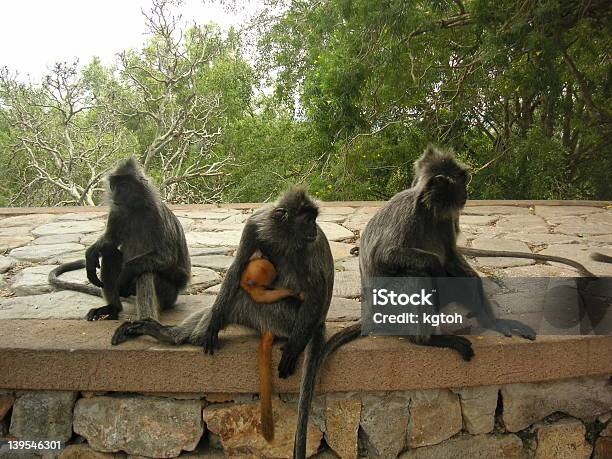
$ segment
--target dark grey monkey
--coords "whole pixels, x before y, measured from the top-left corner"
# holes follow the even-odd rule
[[[179,293],[187,284],[191,276],[191,264],[183,229],[177,218],[162,201],[133,157],[120,164],[108,177],[110,209],[104,234],[86,250],[86,259],[60,265],[49,274],[49,282],[56,287],[78,291],[104,297],[108,304],[102,307],[91,309],[86,316],[87,320],[117,319],[122,307],[120,296],[136,295],[136,314],[138,318],[158,318],[159,311],[173,306]],[[58,278],[61,273],[85,267],[89,281],[100,289],[63,281]],[[101,281],[96,272],[101,260]]]
[[[461,277],[480,278],[458,251],[456,242],[459,229],[459,215],[467,200],[467,168],[458,162],[452,153],[429,147],[415,164],[415,176],[411,188],[397,194],[377,212],[367,225],[362,235],[359,253],[360,259],[360,268],[363,278],[404,276],[409,277],[429,276],[434,277]],[[497,319],[493,315],[491,306],[483,291],[481,281],[478,285],[479,302],[483,307],[476,314],[480,324],[486,328],[495,329],[508,336],[515,332],[528,339],[535,339],[535,333],[530,327],[517,321]],[[411,336],[412,341],[418,344],[453,348],[459,352],[465,360],[470,360],[473,355],[470,341],[460,336],[430,335]]]
[[[572,260],[559,257],[511,252],[491,251],[457,247],[456,241],[459,230],[459,214],[467,199],[467,170],[450,153],[429,147],[415,165],[415,178],[410,189],[398,193],[371,219],[361,236],[361,245],[352,249],[351,254],[359,253],[362,278],[382,276],[430,276],[479,277],[462,256],[500,256],[523,257],[565,263],[578,269],[582,275],[588,278],[596,277],[582,265]],[[479,281],[479,292],[485,308],[476,315],[483,327],[495,329],[508,336],[515,331],[525,338],[533,339],[536,333],[528,326],[516,321],[494,319],[488,300]],[[466,361],[473,356],[470,340],[457,336],[432,335],[412,337],[412,341],[418,344],[456,349]],[[361,321],[333,335],[327,342],[323,351],[320,364],[339,347],[359,337],[361,333]],[[308,414],[299,412],[295,450],[304,451]],[[600,257],[596,257],[597,261],[605,261]]]
[[[244,325],[261,333],[271,331],[275,336],[287,338],[278,368],[279,376],[285,378],[294,372],[299,356],[308,344],[303,370],[299,402],[299,415],[308,414],[325,339],[325,320],[332,296],[334,273],[333,257],[326,237],[316,222],[318,208],[303,189],[293,189],[284,194],[275,205],[258,210],[247,220],[234,261],[228,270],[211,312],[199,312],[187,318],[182,324],[175,326],[165,326],[153,320],[137,321],[123,324],[116,332],[112,342],[118,344],[134,336],[150,335],[163,342],[176,344],[187,343],[204,346],[205,352],[212,354],[218,345],[219,330],[230,324]],[[277,272],[276,287],[304,293],[303,301],[290,297],[277,302],[263,305],[257,303],[239,285],[240,278],[251,256],[256,250],[260,250],[272,262]]]

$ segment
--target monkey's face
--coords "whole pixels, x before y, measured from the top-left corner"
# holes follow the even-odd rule
[[[144,201],[143,197],[145,192],[143,185],[140,181],[131,176],[111,176],[109,180],[109,184],[111,192],[111,198],[114,205],[123,206],[134,208],[141,207]]]
[[[423,171],[426,181],[423,197],[424,203],[432,210],[437,213],[449,213],[460,211],[464,206],[467,199],[467,191],[468,171],[452,160],[448,160],[440,163],[431,165],[426,171]]]
[[[274,209],[273,216],[277,223],[287,234],[287,236],[304,243],[313,243],[317,238],[318,232],[316,223],[316,219],[318,215],[317,209],[309,206],[303,206],[297,209],[278,207]]]

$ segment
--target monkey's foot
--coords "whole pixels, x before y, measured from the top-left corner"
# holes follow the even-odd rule
[[[518,321],[509,319],[497,319],[494,324],[494,329],[498,331],[508,337],[512,336],[513,332],[526,339],[535,340],[536,336],[536,332],[529,326]]]
[[[279,363],[278,369],[278,373],[280,378],[284,379],[288,377],[295,372],[298,361],[301,352],[295,352],[287,343],[283,348],[281,359]]]
[[[150,335],[152,330],[150,329],[158,329],[162,327],[162,325],[151,319],[145,319],[143,320],[138,320],[124,323],[116,329],[111,340],[111,345],[117,345],[122,343],[131,338],[144,335]]]
[[[86,316],[86,320],[90,321],[105,320],[117,320],[118,318],[119,310],[111,305],[107,305],[99,308],[94,308],[89,311]]]
[[[219,348],[219,340],[218,335],[219,331],[211,330],[210,325],[204,335],[202,341],[202,345],[204,353],[208,354],[213,355],[215,350]]]

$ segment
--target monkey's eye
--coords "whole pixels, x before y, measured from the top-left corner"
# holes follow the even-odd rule
[[[280,220],[284,218],[287,214],[287,209],[283,208],[275,208],[273,212],[273,214],[274,218]]]

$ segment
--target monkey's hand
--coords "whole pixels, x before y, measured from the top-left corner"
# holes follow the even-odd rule
[[[92,309],[87,313],[86,318],[87,321],[108,320],[118,320],[119,310],[111,305],[107,305],[102,307]]]
[[[203,349],[206,354],[213,355],[215,350],[219,348],[219,341],[218,337],[221,327],[217,320],[212,319],[203,335],[202,342]]]
[[[103,284],[100,280],[97,274],[97,269],[100,268],[99,255],[100,255],[97,251],[89,250],[86,253],[86,271],[88,280],[94,285],[102,288]]]
[[[520,322],[515,320],[505,319],[496,319],[494,325],[494,329],[498,331],[508,337],[512,336],[513,332],[526,339],[535,340],[536,336],[536,332],[529,326]]]
[[[296,367],[300,356],[300,351],[293,346],[288,342],[283,348],[281,359],[278,367],[278,371],[279,377],[284,379],[288,377],[295,372]]]

